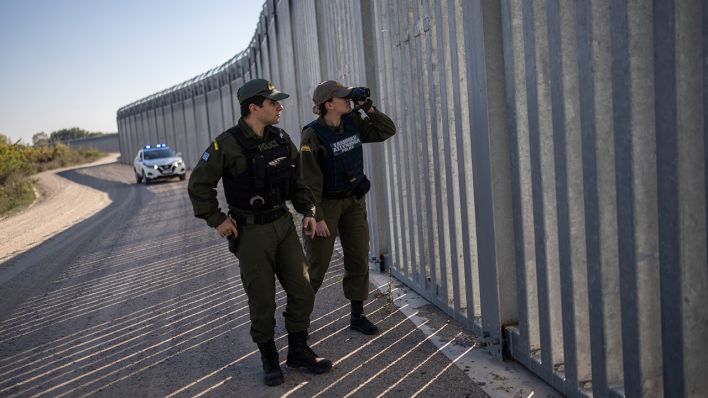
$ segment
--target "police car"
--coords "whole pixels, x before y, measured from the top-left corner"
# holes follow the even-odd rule
[[[172,178],[178,177],[180,180],[184,180],[186,176],[186,168],[180,153],[176,153],[175,151],[164,144],[158,144],[154,146],[147,145],[139,151],[134,160],[134,171],[137,183],[149,184],[153,180]]]

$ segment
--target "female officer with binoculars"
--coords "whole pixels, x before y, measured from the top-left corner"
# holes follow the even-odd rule
[[[313,95],[313,113],[320,115],[317,119],[305,126],[302,133],[300,153],[300,165],[303,181],[311,190],[315,198],[317,223],[314,239],[305,239],[305,250],[309,265],[310,282],[315,292],[320,288],[332,256],[335,239],[338,233],[343,250],[345,274],[343,280],[344,296],[351,301],[351,317],[350,328],[368,335],[377,334],[378,328],[363,315],[363,302],[368,298],[369,282],[368,263],[369,233],[364,196],[370,188],[370,183],[363,170],[363,143],[384,141],[397,132],[393,120],[373,107],[368,87],[346,87],[336,81],[330,80],[321,83],[315,89]],[[356,105],[352,109],[351,101]]]

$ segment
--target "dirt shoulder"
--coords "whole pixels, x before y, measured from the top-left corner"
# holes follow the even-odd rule
[[[47,171],[34,175],[35,187],[38,197],[34,203],[25,209],[0,219],[0,264],[21,253],[36,246],[46,240],[94,214],[107,206],[111,203],[106,193],[68,180],[58,174],[64,171],[117,162],[118,154],[112,154],[92,163]]]

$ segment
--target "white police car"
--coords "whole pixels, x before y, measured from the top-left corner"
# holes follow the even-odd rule
[[[147,145],[139,151],[134,160],[134,171],[137,183],[142,183],[147,184],[154,180],[178,177],[180,180],[184,180],[186,176],[186,168],[180,153],[177,153],[172,149],[163,144],[158,144],[154,146]]]

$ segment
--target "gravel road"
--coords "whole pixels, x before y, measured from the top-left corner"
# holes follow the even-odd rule
[[[8,218],[0,219],[0,264],[15,255],[31,248],[73,225],[89,217],[109,205],[110,201],[106,193],[96,189],[76,183],[60,176],[65,172],[76,169],[82,169],[89,170],[93,167],[115,162],[118,154],[112,154],[89,165],[76,166],[57,170],[45,171],[34,176],[36,191],[38,197],[29,208]]]
[[[486,397],[485,391],[443,353],[452,347],[461,353],[476,351],[473,338],[444,316],[427,316],[421,329],[412,320],[433,309],[387,308],[386,301],[372,284],[372,299],[365,306],[370,319],[382,330],[378,336],[368,337],[348,330],[348,304],[341,293],[342,257],[335,256],[323,288],[318,294],[310,332],[310,344],[318,353],[336,362],[332,373],[314,376],[284,367],[285,384],[268,389],[262,385],[260,359],[250,338],[246,299],[240,280],[238,262],[227,250],[225,242],[192,215],[185,182],[166,182],[145,186],[134,184],[130,166],[109,163],[62,171],[56,177],[40,176],[56,189],[27,211],[2,221],[3,241],[13,242],[1,247],[0,275],[0,396],[40,397],[231,396],[417,396]],[[288,346],[282,318],[285,294],[278,289],[277,342],[283,361]],[[493,394],[498,388],[487,383],[484,387],[493,396],[528,396],[528,390],[501,390],[503,395]],[[398,286],[393,291],[398,302],[410,296]]]

